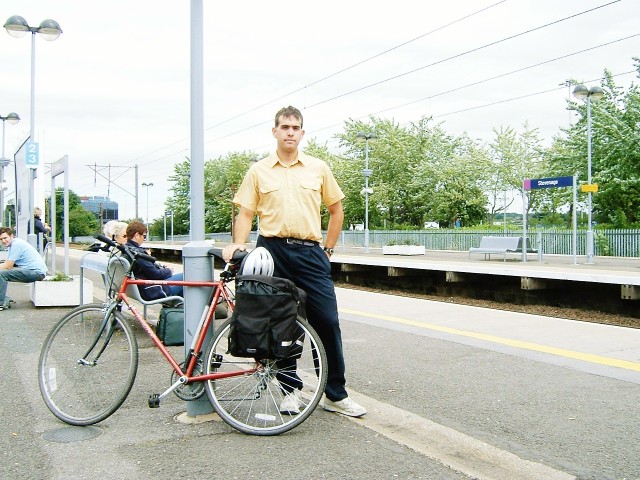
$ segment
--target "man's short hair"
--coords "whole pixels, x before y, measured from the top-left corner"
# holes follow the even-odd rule
[[[297,118],[300,122],[301,129],[303,125],[303,117],[300,111],[296,108],[292,106],[282,107],[276,114],[275,117],[275,127],[277,128],[279,125],[279,121],[280,117],[287,118],[292,117]]]
[[[147,230],[146,226],[141,222],[137,221],[133,221],[128,224],[126,231],[127,239],[132,239],[137,232],[142,235],[146,234]]]
[[[0,230],[0,235],[2,235],[4,233],[8,234],[10,236],[14,235],[13,234],[13,230],[9,227],[1,227]]]

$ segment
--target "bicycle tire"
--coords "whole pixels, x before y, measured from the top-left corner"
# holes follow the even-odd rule
[[[301,404],[300,413],[292,415],[279,412],[279,406],[286,393],[281,382],[282,378],[292,378],[287,369],[279,368],[277,360],[262,360],[257,363],[254,359],[234,357],[228,353],[228,336],[231,319],[222,324],[215,334],[205,356],[205,372],[209,374],[218,372],[225,373],[249,369],[252,373],[224,378],[205,382],[206,392],[216,412],[227,424],[244,433],[264,436],[281,434],[294,428],[306,420],[315,409],[323,395],[327,377],[327,363],[325,351],[319,336],[306,320],[298,316],[298,324],[304,334],[298,339],[304,342],[301,356],[295,361],[296,375],[302,380],[303,386],[299,393]]]
[[[50,242],[43,247],[43,251],[42,256],[44,261],[48,268],[49,266],[50,268],[51,254],[51,250],[52,248]]]
[[[127,397],[133,385],[138,365],[138,344],[132,328],[119,311],[112,309],[107,323],[103,322],[109,305],[96,303],[77,307],[63,317],[52,329],[45,340],[40,354],[38,375],[41,394],[46,405],[53,414],[65,423],[78,426],[92,425],[109,417],[120,407]],[[86,362],[79,362],[98,338],[97,344],[85,358]],[[110,329],[105,325],[113,325],[113,330],[107,344],[104,343]],[[94,364],[96,354],[103,347],[105,349]]]

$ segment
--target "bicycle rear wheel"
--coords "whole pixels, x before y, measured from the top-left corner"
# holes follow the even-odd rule
[[[39,361],[39,384],[42,397],[49,410],[58,418],[68,424],[82,426],[98,423],[111,415],[122,405],[133,385],[138,365],[138,345],[132,328],[119,311],[112,310],[105,322],[107,306],[103,304],[88,304],[76,308],[63,317],[53,328],[43,344]]]
[[[216,411],[225,422],[242,432],[255,435],[276,435],[287,431],[304,422],[317,406],[323,394],[327,376],[327,363],[324,348],[319,337],[307,321],[299,317],[298,322],[301,334],[299,340],[304,342],[301,355],[298,359],[271,360],[267,359],[256,362],[254,359],[234,357],[227,352],[230,320],[223,323],[214,336],[205,358],[205,373],[223,373],[232,375],[226,378],[205,382],[207,394]],[[294,415],[280,412],[281,403],[294,384],[300,401],[300,413]]]

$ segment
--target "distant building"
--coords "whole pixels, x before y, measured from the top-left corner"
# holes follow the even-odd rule
[[[118,220],[118,203],[109,199],[108,197],[100,196],[86,196],[80,197],[81,205],[87,210],[95,214],[101,225],[110,220]]]

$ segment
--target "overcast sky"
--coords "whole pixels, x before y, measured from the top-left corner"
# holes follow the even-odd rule
[[[525,122],[539,130],[547,145],[554,134],[574,120],[566,109],[569,88],[560,84],[571,78],[595,86],[606,69],[616,76],[616,83],[626,89],[637,79],[632,58],[640,55],[640,2],[636,0],[605,1],[589,0],[450,0],[445,2],[368,0],[279,3],[262,1],[218,2],[204,0],[204,88],[205,160],[236,151],[270,152],[275,145],[271,132],[274,112],[289,103],[304,111],[306,136],[338,149],[333,137],[348,119],[365,119],[372,115],[395,120],[400,126],[430,115],[453,135],[468,132],[472,138],[490,141],[494,127],[521,128]],[[100,2],[69,0],[1,0],[0,19],[4,23],[11,15],[21,15],[34,27],[47,17],[58,21],[64,33],[54,43],[35,38],[36,77],[35,128],[43,162],[50,163],[68,154],[71,167],[70,188],[80,195],[108,195],[120,204],[120,218],[127,219],[135,216],[135,186],[134,165],[138,165],[139,182],[153,182],[148,192],[150,218],[161,217],[174,164],[190,157],[190,2],[186,0],[112,0]],[[9,158],[29,134],[31,40],[14,38],[0,31],[0,115],[17,112],[23,120],[16,126],[6,125],[5,154]],[[140,187],[139,216],[146,216],[146,189]]]

